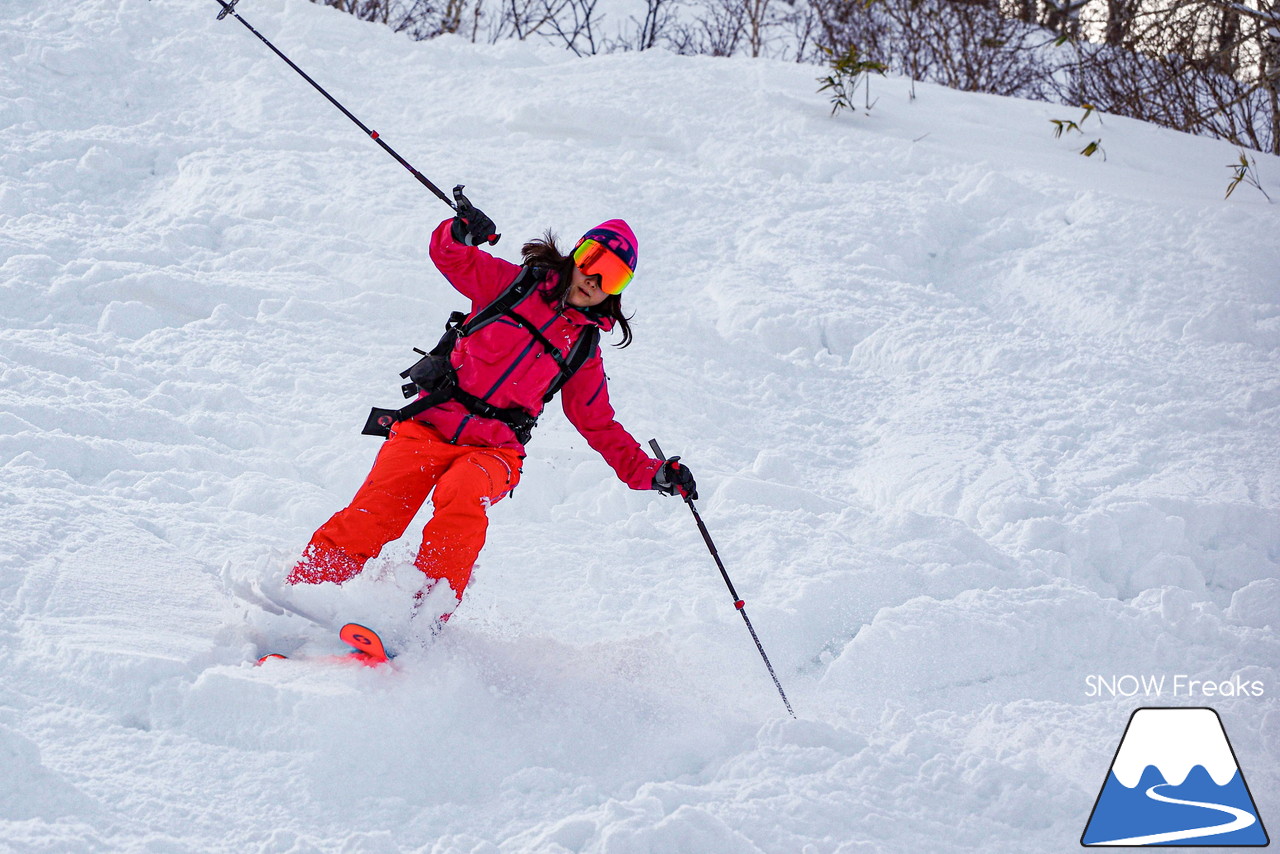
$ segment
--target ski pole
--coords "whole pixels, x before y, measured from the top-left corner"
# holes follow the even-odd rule
[[[456,210],[456,204],[433,183],[411,165],[380,137],[379,133],[369,128],[250,24],[236,12],[234,8],[240,0],[216,0],[223,9],[217,17],[220,21],[229,14],[241,23],[304,79],[319,92],[398,162],[408,170],[417,180],[452,208]]]
[[[708,530],[696,508],[693,499],[682,491],[682,497],[691,511],[700,532],[733,598],[735,607],[741,615],[761,657],[783,702],[792,718],[796,716],[757,634],[745,610],[745,601],[739,597],[720,557]],[[659,459],[667,460],[656,439],[650,439],[650,446]]]

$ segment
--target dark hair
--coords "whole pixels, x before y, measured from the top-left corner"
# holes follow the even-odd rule
[[[574,263],[571,255],[565,255],[560,248],[555,234],[549,229],[542,237],[531,240],[522,246],[522,258],[525,265],[544,267],[558,275],[559,282],[553,294],[554,299],[563,301],[571,286]],[[623,334],[622,341],[614,346],[621,348],[629,346],[633,339],[629,318],[622,313],[621,294],[607,296],[602,303],[586,311],[613,318]]]

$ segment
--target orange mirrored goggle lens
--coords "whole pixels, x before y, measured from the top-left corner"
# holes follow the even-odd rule
[[[599,275],[601,289],[606,293],[612,295],[620,294],[633,277],[633,273],[620,258],[607,248],[593,239],[584,240],[574,251],[573,256],[575,264],[585,275]]]

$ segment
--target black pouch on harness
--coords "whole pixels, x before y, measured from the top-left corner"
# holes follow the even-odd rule
[[[401,378],[411,380],[401,387],[405,398],[411,398],[421,391],[429,392],[437,388],[451,375],[453,370],[449,359],[460,332],[460,326],[467,316],[462,312],[452,312],[446,325],[445,332],[434,348],[415,363],[400,374]]]
[[[361,433],[365,435],[389,437],[391,428],[398,422],[406,420],[451,397],[456,380],[449,358],[460,332],[460,327],[467,314],[460,312],[452,312],[445,327],[445,331],[438,343],[427,353],[417,350],[422,356],[415,364],[401,373],[401,378],[411,380],[401,387],[405,398],[411,398],[423,391],[427,394],[399,410],[372,408]]]
[[[398,410],[392,410],[373,407],[361,432],[365,435],[379,436],[385,439],[389,437],[391,428],[398,422],[405,421],[453,397],[456,392],[456,384],[451,375],[447,375],[434,389]]]
[[[363,435],[379,436],[383,438],[389,437],[391,428],[397,421],[397,414],[396,410],[383,409],[374,407],[371,411],[362,431]]]

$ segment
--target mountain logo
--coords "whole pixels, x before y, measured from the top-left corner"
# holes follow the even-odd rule
[[[1080,841],[1083,846],[1193,846],[1263,847],[1270,841],[1220,719],[1214,709],[1190,707],[1164,708],[1138,708],[1130,718]]]

